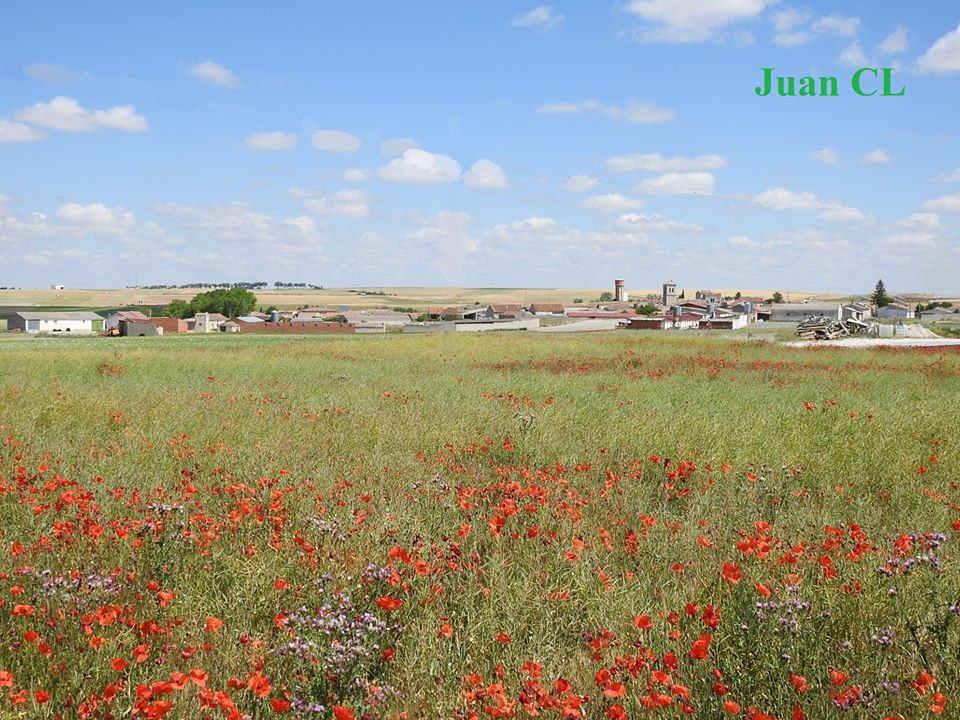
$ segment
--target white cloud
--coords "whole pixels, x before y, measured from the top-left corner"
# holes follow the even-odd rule
[[[851,37],[856,35],[859,29],[860,21],[859,17],[844,17],[832,15],[823,17],[814,22],[811,27],[816,33],[844,37]]]
[[[343,154],[349,154],[357,151],[361,144],[360,139],[349,133],[336,130],[317,130],[312,137],[312,145],[319,150]]]
[[[674,42],[697,42],[710,39],[729,24],[755,17],[767,7],[774,4],[778,0],[681,0],[631,0],[626,7],[627,11],[654,25],[637,35],[639,40]]]
[[[24,68],[24,74],[31,78],[45,83],[51,85],[63,85],[70,84],[86,76],[87,72],[82,70],[78,70],[65,66],[55,64],[39,63],[31,63]]]
[[[882,54],[894,54],[903,52],[907,50],[909,46],[907,27],[899,26],[880,44],[879,51]]]
[[[117,106],[103,110],[86,110],[73,98],[59,96],[46,103],[38,103],[15,113],[16,119],[39,126],[61,130],[77,132],[91,131],[99,129],[112,129],[130,132],[141,132],[147,130],[147,123],[144,117],[138,114],[131,105]]]
[[[727,162],[725,158],[719,155],[704,155],[693,157],[676,156],[672,157],[665,157],[658,153],[651,154],[634,154],[612,157],[607,160],[607,168],[614,172],[683,172],[718,169],[726,166]]]
[[[403,154],[406,150],[410,149],[419,148],[419,144],[410,138],[395,138],[393,139],[387,139],[382,142],[380,150],[381,155],[388,157],[397,157]]]
[[[943,226],[940,217],[937,213],[913,213],[908,217],[892,223],[891,227],[904,230],[933,232],[942,230]]]
[[[45,133],[22,123],[11,122],[0,118],[0,143],[7,142],[30,142],[40,140],[46,137]]]
[[[479,250],[480,242],[469,234],[468,227],[472,221],[471,216],[465,212],[453,211],[442,211],[424,219],[421,227],[407,233],[404,238],[415,246],[415,254],[434,269],[447,274],[455,274],[462,271],[468,257]]]
[[[217,241],[231,243],[263,244],[271,248],[271,258],[276,251],[283,254],[300,255],[306,252],[315,253],[319,248],[319,236],[316,231],[316,223],[310,218],[298,217],[278,220],[255,210],[246,202],[237,201],[202,205],[182,205],[174,203],[160,204],[154,208],[155,212],[177,222],[180,228],[196,232],[198,242],[210,238]]]
[[[581,201],[580,205],[587,209],[609,214],[619,213],[625,210],[643,208],[645,203],[641,200],[636,198],[631,198],[618,193],[605,194],[589,197]]]
[[[373,177],[373,172],[369,170],[360,168],[348,168],[341,174],[344,180],[352,182],[361,182]]]
[[[811,158],[821,163],[829,165],[833,165],[839,163],[839,157],[835,151],[830,148],[824,148],[817,151],[811,155]]]
[[[0,205],[3,205],[8,204],[12,202],[12,199],[8,196],[3,193],[0,193]]]
[[[869,152],[860,158],[860,163],[876,165],[888,164],[892,162],[890,155],[884,149],[876,149]]]
[[[956,29],[939,38],[917,61],[917,72],[932,72],[936,73],[949,72],[960,72],[960,24]]]
[[[814,35],[808,32],[802,31],[794,31],[796,32],[775,33],[773,40],[774,44],[783,47],[795,47],[806,43],[814,39]]]
[[[298,136],[293,133],[289,133],[281,131],[253,134],[247,137],[243,142],[248,148],[259,151],[285,151],[293,149],[296,145],[298,141]]]
[[[197,79],[205,83],[225,88],[235,88],[238,84],[238,79],[233,73],[221,64],[211,61],[205,61],[192,65],[189,69],[189,73]]]
[[[554,14],[552,7],[541,5],[522,15],[515,17],[510,24],[515,27],[531,28],[540,31],[546,31],[555,29],[561,25],[565,19],[565,16]]]
[[[939,181],[956,182],[960,182],[960,169],[952,172],[944,173],[938,175],[933,179]]]
[[[687,173],[671,172],[656,177],[643,180],[633,188],[634,192],[640,194],[665,195],[674,194],[689,194],[710,195],[714,192],[715,178],[711,172],[691,172]]]
[[[756,245],[756,241],[751,238],[747,236],[741,235],[736,235],[731,237],[727,240],[731,245],[749,247]]]
[[[393,182],[408,183],[451,183],[460,181],[461,167],[457,161],[446,155],[436,154],[420,149],[407,149],[401,157],[392,159],[388,165],[380,167],[377,172],[382,179]]]
[[[798,209],[818,209],[824,206],[812,192],[804,192],[800,193],[784,188],[768,188],[754,197],[755,202],[775,210]]]
[[[481,159],[472,165],[468,171],[464,172],[462,178],[465,185],[469,187],[478,188],[500,189],[509,187],[509,183],[506,175],[502,167],[492,161],[485,159]]]
[[[859,41],[855,40],[842,51],[837,60],[838,63],[851,67],[862,67],[869,64],[869,60],[863,52],[860,46]]]
[[[312,235],[316,233],[318,228],[315,220],[308,216],[299,216],[294,218],[288,218],[282,221],[284,225],[292,228],[302,235]]]
[[[305,200],[303,204],[305,211],[313,215],[327,215],[358,218],[366,216],[369,212],[369,197],[364,193],[356,191],[339,191],[331,197],[317,197]]]
[[[858,221],[867,219],[867,216],[858,208],[842,206],[829,207],[820,213],[820,217],[826,220],[834,222]]]
[[[937,236],[931,233],[919,232],[906,232],[888,235],[885,239],[886,243],[893,245],[908,247],[930,247],[936,245]]]
[[[136,221],[133,213],[120,207],[110,208],[101,203],[96,203],[85,205],[72,202],[62,205],[56,212],[56,218],[65,224],[86,226],[90,228],[101,229],[132,227]]]
[[[613,224],[614,228],[634,233],[692,232],[696,233],[702,231],[702,227],[696,224],[690,224],[669,220],[660,215],[647,215],[635,213],[626,213],[620,215]]]
[[[572,192],[584,192],[589,190],[599,184],[599,179],[585,175],[576,175],[568,178],[561,187],[565,190]]]
[[[801,25],[805,24],[811,17],[809,10],[799,10],[795,8],[786,8],[773,14],[772,20],[775,31],[779,33],[784,33],[792,31]]]
[[[936,212],[941,212],[956,213],[960,212],[960,193],[953,195],[949,195],[927,201],[922,204],[922,209]]]
[[[637,124],[645,124],[667,122],[673,119],[676,115],[675,111],[657,106],[649,103],[642,103],[631,99],[622,107],[618,105],[604,105],[595,100],[546,104],[537,108],[536,112],[540,114],[578,114],[586,112],[595,112],[603,115],[615,121],[622,121]]]

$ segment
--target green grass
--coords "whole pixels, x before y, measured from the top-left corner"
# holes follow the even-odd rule
[[[142,687],[198,667],[208,671],[207,688],[226,692],[242,713],[272,717],[269,699],[232,685],[262,668],[277,701],[295,697],[325,704],[324,719],[336,703],[378,717],[493,717],[524,699],[544,717],[563,717],[558,707],[584,695],[583,717],[602,718],[614,704],[638,718],[656,693],[673,699],[658,717],[684,717],[687,701],[698,717],[721,717],[725,699],[788,719],[799,702],[809,718],[836,714],[835,702],[854,699],[847,717],[925,717],[935,690],[950,698],[960,689],[958,616],[948,609],[960,601],[954,524],[960,516],[956,401],[960,394],[960,354],[953,350],[787,349],[770,342],[649,333],[592,333],[582,337],[521,334],[334,337],[173,336],[161,338],[9,339],[0,346],[0,547],[21,551],[0,553],[4,606],[0,608],[0,669],[14,673],[10,692],[48,690],[53,700],[12,705],[0,696],[0,716],[50,717],[122,680],[112,712],[127,717]],[[336,602],[336,588],[350,595],[353,606],[406,629],[357,632],[380,649],[338,673],[317,670],[332,660],[328,636],[300,635],[319,642],[309,659],[276,653],[296,632],[279,614]],[[909,533],[944,533],[938,574],[928,561],[885,578],[876,568],[928,552]],[[173,692],[168,718],[199,717],[197,685]],[[90,625],[84,617],[112,604],[122,607],[120,623]],[[115,594],[88,587],[83,576],[114,574]],[[923,695],[910,687],[924,670],[938,682]],[[53,648],[49,657],[22,638],[31,629]],[[695,639],[712,636],[706,659],[689,656]],[[720,612],[716,628],[701,619],[708,603]],[[134,647],[146,642],[151,660],[133,663]],[[369,563],[388,568],[379,579],[362,576]],[[804,675],[811,689],[799,694],[789,675]],[[219,634],[203,630],[207,616],[224,621]],[[378,598],[398,598],[403,607],[383,611]],[[758,582],[779,607],[764,611]],[[115,656],[132,662],[122,673],[109,667]],[[738,569],[739,581],[721,575],[725,562]],[[141,694],[140,710],[166,696]],[[633,626],[639,615],[651,617],[651,631]],[[715,695],[715,669],[730,692]],[[530,677],[530,660],[543,666],[539,682]],[[11,612],[23,602],[34,608],[32,617]],[[847,672],[846,682],[831,684],[833,670]],[[561,676],[572,684],[567,694],[553,684]],[[91,649],[90,634],[105,638],[103,648]],[[889,646],[870,639],[891,629]],[[176,594],[162,607],[158,589]],[[376,687],[394,687],[381,702]]]

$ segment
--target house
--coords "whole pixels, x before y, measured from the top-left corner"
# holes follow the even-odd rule
[[[196,313],[194,317],[194,332],[207,333],[219,331],[220,325],[227,321],[226,317],[219,313]]]
[[[872,316],[872,307],[866,303],[855,302],[843,306],[841,310],[843,320],[852,319],[860,321],[864,321]]]
[[[692,313],[685,313],[677,314],[673,313],[665,316],[634,316],[628,319],[624,327],[632,330],[647,329],[664,330],[675,329],[679,330],[688,329],[697,329],[703,316]]]
[[[81,335],[87,335],[102,332],[104,327],[104,318],[96,313],[84,311],[72,312],[20,312],[13,315],[8,322],[8,330],[18,330],[29,333],[41,333]]]
[[[528,309],[530,313],[539,316],[561,316],[565,314],[565,310],[563,304],[553,303],[540,303],[530,305]]]
[[[926,322],[939,322],[944,321],[951,322],[960,322],[960,311],[954,308],[949,308],[937,307],[931,309],[916,313],[916,317]]]
[[[697,290],[695,293],[695,300],[710,301],[720,303],[723,299],[722,293],[710,290]]]
[[[412,322],[410,315],[387,309],[372,309],[370,310],[346,311],[338,313],[335,317],[337,321],[355,325],[359,333],[364,326],[401,327]]]
[[[714,317],[701,319],[699,323],[699,329],[704,330],[733,330],[745,327],[750,323],[750,317],[746,314],[729,313],[731,314],[718,315]]]
[[[883,319],[913,319],[915,314],[914,310],[905,304],[901,303],[892,303],[878,308],[876,312],[876,317]]]
[[[495,317],[499,319],[512,319],[524,317],[527,313],[520,304],[492,304],[488,307],[493,311]]]
[[[637,313],[633,309],[620,311],[613,311],[598,309],[594,310],[572,310],[567,313],[567,317],[582,319],[620,319],[627,320],[637,317]]]
[[[294,317],[298,320],[320,320],[325,317],[331,316],[336,314],[337,310],[327,307],[313,307],[311,308],[304,308],[297,311]]]
[[[119,327],[120,321],[125,320],[137,322],[145,322],[149,320],[148,316],[138,311],[117,311],[107,317],[104,324],[104,330],[111,330]]]
[[[793,322],[798,323],[810,318],[824,316],[837,320],[841,320],[841,304],[837,302],[808,302],[806,303],[777,303],[772,306],[771,320],[775,322]]]
[[[241,325],[240,323],[233,319],[224,322],[219,324],[219,331],[229,333],[237,333],[240,331]]]

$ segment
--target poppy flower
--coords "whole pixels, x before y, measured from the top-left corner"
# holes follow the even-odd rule
[[[271,698],[271,707],[274,712],[279,714],[284,712],[291,707],[291,703],[285,700],[278,698]]]
[[[383,610],[388,612],[400,609],[403,605],[403,601],[398,598],[387,596],[382,596],[376,600],[376,604]]]
[[[335,705],[333,709],[334,719],[337,720],[355,720],[355,716],[352,709],[339,705]]]
[[[694,642],[690,650],[690,657],[695,660],[703,660],[707,658],[712,637],[710,634],[703,634]]]
[[[223,624],[223,621],[219,618],[210,616],[206,618],[204,626],[206,631],[215,633],[219,631]]]
[[[111,666],[114,671],[119,672],[123,672],[128,666],[128,661],[123,658],[114,658],[111,662]]]
[[[50,693],[41,689],[34,692],[35,701],[39,704],[43,704],[49,701],[51,697]]]
[[[272,688],[270,682],[262,673],[256,672],[249,676],[247,685],[252,692],[258,697],[265,697],[270,694]]]

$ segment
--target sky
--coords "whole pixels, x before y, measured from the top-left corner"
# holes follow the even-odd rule
[[[869,292],[880,277],[891,292],[960,293],[960,5],[944,2],[740,0],[624,0],[617,2],[338,2],[74,3],[33,0],[4,8],[4,42],[0,50],[0,287],[106,287],[231,281],[302,282],[327,286],[604,287],[621,276],[629,287],[652,288],[671,278],[686,287],[805,289],[848,293]],[[837,97],[757,96],[763,67],[782,77],[837,77]],[[850,78],[861,67],[891,68],[893,97],[855,95]],[[880,90],[880,83],[868,73],[863,87]]]

